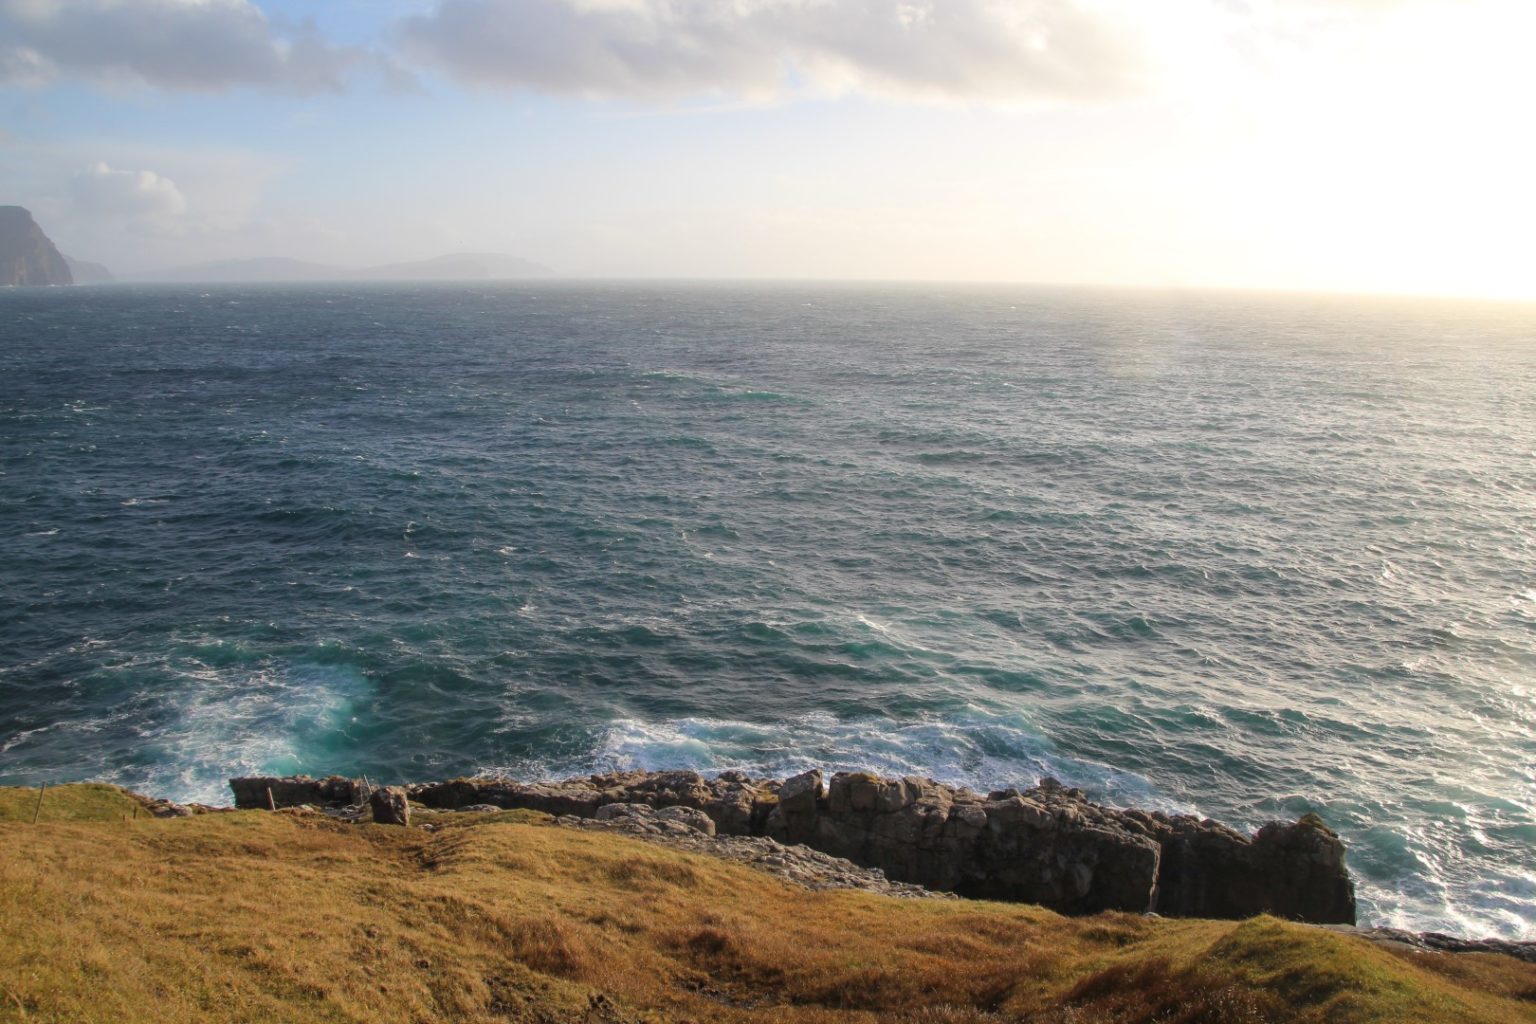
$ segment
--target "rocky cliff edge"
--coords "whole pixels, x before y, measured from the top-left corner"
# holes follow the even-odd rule
[[[616,804],[695,808],[709,817],[720,835],[766,837],[787,845],[800,845],[883,872],[893,880],[971,897],[1035,903],[1072,915],[1114,910],[1186,917],[1241,919],[1264,913],[1309,923],[1354,924],[1356,917],[1354,891],[1340,838],[1313,815],[1292,823],[1272,822],[1250,837],[1207,819],[1099,805],[1050,778],[1028,790],[1006,789],[983,795],[921,778],[885,778],[869,773],[805,773],[780,782],[727,771],[711,779],[692,771],[611,773],[541,784],[467,778],[405,787],[411,801],[436,810],[484,806],[596,818],[601,808]],[[352,779],[295,777],[231,779],[237,807],[361,804],[364,785]]]

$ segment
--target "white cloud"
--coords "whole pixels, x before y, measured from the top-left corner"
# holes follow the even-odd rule
[[[83,213],[94,216],[136,221],[152,221],[178,217],[187,211],[187,202],[175,182],[150,170],[118,170],[101,161],[74,175],[70,182],[72,198]]]
[[[270,87],[305,93],[340,90],[345,71],[368,56],[357,49],[332,46],[310,26],[282,32],[249,0],[0,0],[0,81],[33,84],[64,76],[103,81],[129,81],[174,90],[217,91],[240,85]]]
[[[389,91],[413,91],[416,82],[400,59],[441,70],[458,83],[579,96],[656,100],[685,98],[746,99],[842,93],[997,103],[1044,100],[1090,100],[1155,91],[1162,80],[1210,78],[1202,72],[1236,63],[1263,68],[1278,47],[1310,48],[1339,33],[1368,33],[1383,15],[1424,7],[1458,8],[1456,0],[997,0],[412,0],[419,13],[396,19],[394,4],[358,5],[399,52],[336,44],[311,24],[294,24],[266,15],[256,0],[0,0],[0,83],[36,85],[59,79],[141,84],[168,90],[215,92],[243,85],[305,94],[343,90],[356,72],[369,71]]]
[[[1133,90],[1143,65],[1132,23],[1112,16],[1095,0],[444,0],[430,12],[402,20],[397,33],[405,52],[465,82],[565,94],[662,98],[716,95],[759,97],[797,91],[852,92],[966,100],[1097,98]]]

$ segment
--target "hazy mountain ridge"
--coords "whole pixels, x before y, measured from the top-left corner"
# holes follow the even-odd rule
[[[360,268],[349,268],[282,257],[269,257],[211,262],[166,269],[134,276],[138,280],[164,282],[257,283],[278,282],[509,280],[551,276],[553,272],[545,266],[511,255],[491,253],[454,253],[421,261],[378,265]]]

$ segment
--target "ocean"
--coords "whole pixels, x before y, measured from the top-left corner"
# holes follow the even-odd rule
[[[0,292],[0,784],[104,779],[175,799],[228,803],[224,779],[242,773],[338,772],[397,782],[493,771],[527,779],[627,767],[739,768],[776,777],[812,766],[920,774],[985,790],[1053,775],[1110,803],[1196,812],[1245,828],[1315,810],[1347,841],[1365,922],[1536,940],[1536,306],[1405,300],[966,286],[537,283],[421,286],[95,287]]]

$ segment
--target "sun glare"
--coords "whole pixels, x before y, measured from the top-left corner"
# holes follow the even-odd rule
[[[1261,185],[1277,234],[1305,255],[1321,285],[1404,292],[1536,299],[1536,207],[1531,183],[1536,180],[1536,137],[1529,129],[1529,102],[1536,93],[1536,68],[1522,51],[1536,31],[1536,10],[1527,5],[1501,4],[1412,8],[1379,24],[1375,33],[1340,46],[1299,50],[1262,100],[1265,127],[1249,155],[1247,174]]]

